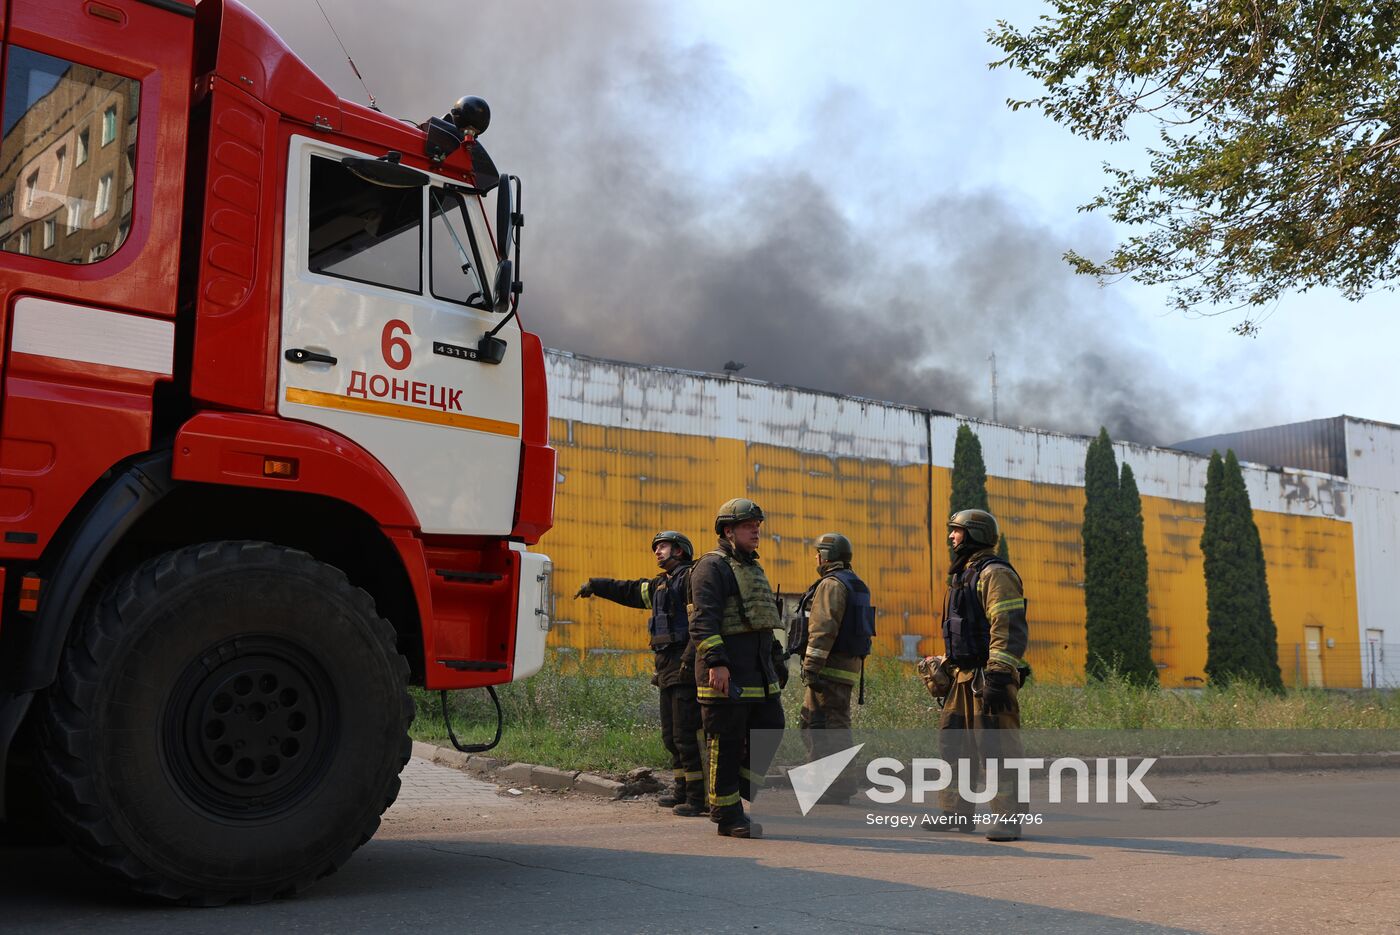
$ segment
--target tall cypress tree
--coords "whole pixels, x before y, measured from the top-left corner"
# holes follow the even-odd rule
[[[1116,637],[1119,601],[1117,582],[1119,578],[1120,554],[1117,548],[1119,517],[1119,478],[1111,442],[1105,427],[1089,445],[1085,465],[1085,507],[1081,532],[1083,547],[1085,582],[1087,673],[1090,678],[1100,679],[1110,674],[1120,663]]]
[[[989,510],[986,488],[986,470],[980,441],[976,433],[968,425],[964,424],[958,427],[955,442],[952,477],[952,490],[950,500],[950,514],[967,509]]]
[[[1216,450],[1208,467],[1205,509],[1205,526],[1201,540],[1207,595],[1207,674],[1214,683],[1226,684],[1235,679],[1250,679],[1275,690],[1283,689],[1277,658],[1277,634],[1270,607],[1265,559],[1240,466],[1232,449],[1223,460]]]
[[[1125,464],[1120,474],[1106,428],[1089,444],[1085,467],[1085,506],[1082,533],[1085,575],[1087,674],[1097,680],[1116,673],[1143,685],[1157,682],[1157,672],[1151,656],[1150,623],[1148,612],[1148,569],[1140,498],[1131,467]]]
[[[1120,474],[1119,507],[1123,575],[1120,596],[1122,659],[1119,672],[1138,684],[1155,684],[1158,680],[1158,672],[1151,655],[1151,632],[1148,590],[1148,564],[1141,500],[1131,467],[1124,462]]]
[[[949,515],[968,509],[977,509],[990,512],[989,503],[986,487],[986,471],[980,439],[972,428],[964,424],[959,425],[955,440]],[[1007,537],[1002,533],[998,543],[998,556],[1007,558]]]

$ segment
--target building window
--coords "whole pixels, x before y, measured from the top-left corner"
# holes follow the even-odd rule
[[[111,207],[111,192],[113,176],[109,173],[105,175],[100,179],[97,189],[94,218],[100,217],[108,212]]]
[[[31,251],[31,230],[26,228],[20,232],[18,244],[18,253],[28,255]]]
[[[0,250],[29,253],[34,244],[17,230],[28,219],[31,232],[42,224],[40,256],[46,261],[81,264],[103,260],[128,239],[120,234],[134,223],[131,193],[137,181],[133,168],[138,162],[140,81],[10,43],[5,47],[2,104],[0,110],[3,152],[12,156],[0,162],[0,192],[13,192],[12,219],[6,223],[16,228],[0,245]],[[91,148],[91,130],[99,132],[100,147]],[[91,163],[93,168],[70,172],[69,157],[77,167]],[[61,216],[66,237],[56,236]],[[58,169],[50,169],[52,157],[57,156]],[[118,119],[128,111],[134,119]]]

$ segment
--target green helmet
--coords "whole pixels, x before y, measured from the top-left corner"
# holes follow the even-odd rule
[[[673,530],[669,530],[656,533],[651,542],[653,550],[658,543],[667,542],[680,549],[684,554],[686,560],[692,559],[694,552],[691,542],[685,535]]]
[[[839,533],[832,532],[821,535],[816,539],[815,549],[821,557],[823,562],[851,562],[853,555],[852,544],[847,537]]]
[[[959,511],[952,516],[947,524],[949,529],[960,528],[964,530],[968,539],[972,542],[987,547],[996,546],[999,536],[997,521],[993,515],[983,510],[970,509]]]
[[[732,525],[751,520],[764,521],[764,515],[760,507],[751,500],[744,498],[736,498],[728,501],[720,507],[715,520],[715,531],[717,535],[723,535],[723,526]]]

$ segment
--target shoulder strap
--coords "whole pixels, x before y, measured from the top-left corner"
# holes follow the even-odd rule
[[[974,564],[967,565],[967,572],[971,574],[974,580],[979,577],[984,570],[993,565],[1003,565],[1014,572],[1014,569],[1008,561],[998,556],[993,555],[985,557]]]

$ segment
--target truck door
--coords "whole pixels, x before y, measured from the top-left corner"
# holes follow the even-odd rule
[[[152,446],[155,387],[173,374],[179,252],[195,9],[192,0],[156,4],[122,0],[11,0],[3,3],[3,119],[0,123],[0,355],[4,369],[0,387],[0,559],[31,559],[40,555],[80,499],[114,463]]]
[[[365,155],[294,136],[290,149],[278,410],[285,417],[323,425],[351,439],[377,457],[401,483],[425,533],[504,535],[511,531],[519,464],[522,384],[519,327],[514,320],[499,333],[508,347],[499,365],[470,360],[479,338],[502,317],[485,306],[483,283],[489,283],[495,264],[478,200],[451,189],[444,179],[423,187],[394,188],[372,182],[350,170],[341,160]]]

